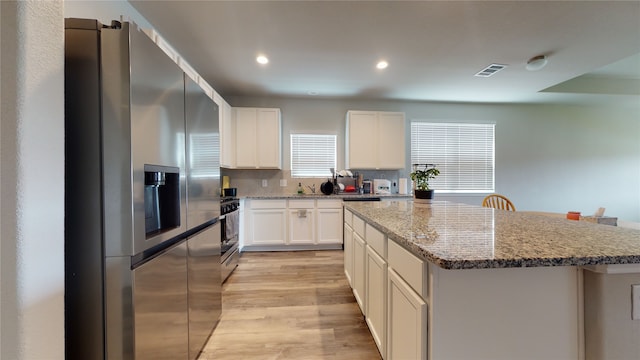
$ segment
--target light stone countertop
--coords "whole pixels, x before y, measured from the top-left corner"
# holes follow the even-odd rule
[[[377,202],[346,202],[344,206],[417,256],[427,260],[444,269],[469,269],[556,266],[571,266],[640,263],[640,230],[616,227],[541,215],[499,210],[443,201],[434,201],[430,204],[416,203],[412,200],[398,200]]]

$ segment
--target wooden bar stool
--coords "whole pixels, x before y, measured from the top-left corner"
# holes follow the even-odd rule
[[[512,202],[506,197],[502,195],[498,194],[490,194],[483,199],[482,204],[483,207],[493,208],[498,209],[512,211],[516,211],[516,209]]]

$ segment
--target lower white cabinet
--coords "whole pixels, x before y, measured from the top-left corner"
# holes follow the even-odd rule
[[[246,245],[284,245],[286,242],[286,221],[287,215],[285,209],[256,209],[249,212],[251,227],[251,236],[247,237]]]
[[[366,275],[365,271],[366,255],[366,242],[355,232],[353,232],[353,276],[352,280],[353,284],[352,286],[354,295],[359,306],[362,312],[366,315],[365,303],[366,289]]]
[[[387,263],[371,246],[367,245],[366,250],[366,321],[375,342],[384,359],[386,351],[386,319],[387,311],[386,307],[387,303]]]
[[[388,291],[387,338],[387,359],[427,359],[427,304],[393,269],[388,268]]]
[[[333,200],[317,200],[316,215],[317,224],[316,231],[316,244],[342,244],[342,224],[343,220],[342,211],[342,202]]]
[[[343,243],[343,230],[342,201],[338,199],[325,199],[302,198],[298,199],[247,199],[246,214],[247,230],[243,245],[243,250],[269,250],[340,249]]]

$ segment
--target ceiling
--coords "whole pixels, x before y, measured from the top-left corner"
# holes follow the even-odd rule
[[[132,4],[197,72],[223,96],[282,96],[289,97],[386,99],[428,101],[524,103],[555,102],[583,103],[615,100],[640,104],[640,1],[173,1],[129,0]],[[540,54],[548,56],[548,66],[535,72],[525,70],[527,60]],[[506,68],[490,77],[484,78],[473,76],[491,63],[505,64]],[[258,54],[265,54],[271,60],[266,66],[255,61]],[[378,70],[375,66],[380,59],[390,63],[386,70]]]

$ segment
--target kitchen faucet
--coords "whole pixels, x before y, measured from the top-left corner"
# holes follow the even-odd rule
[[[315,184],[315,183],[311,185],[313,186],[306,185],[307,189],[308,187],[310,191],[311,189],[312,194],[315,194],[316,192]]]

